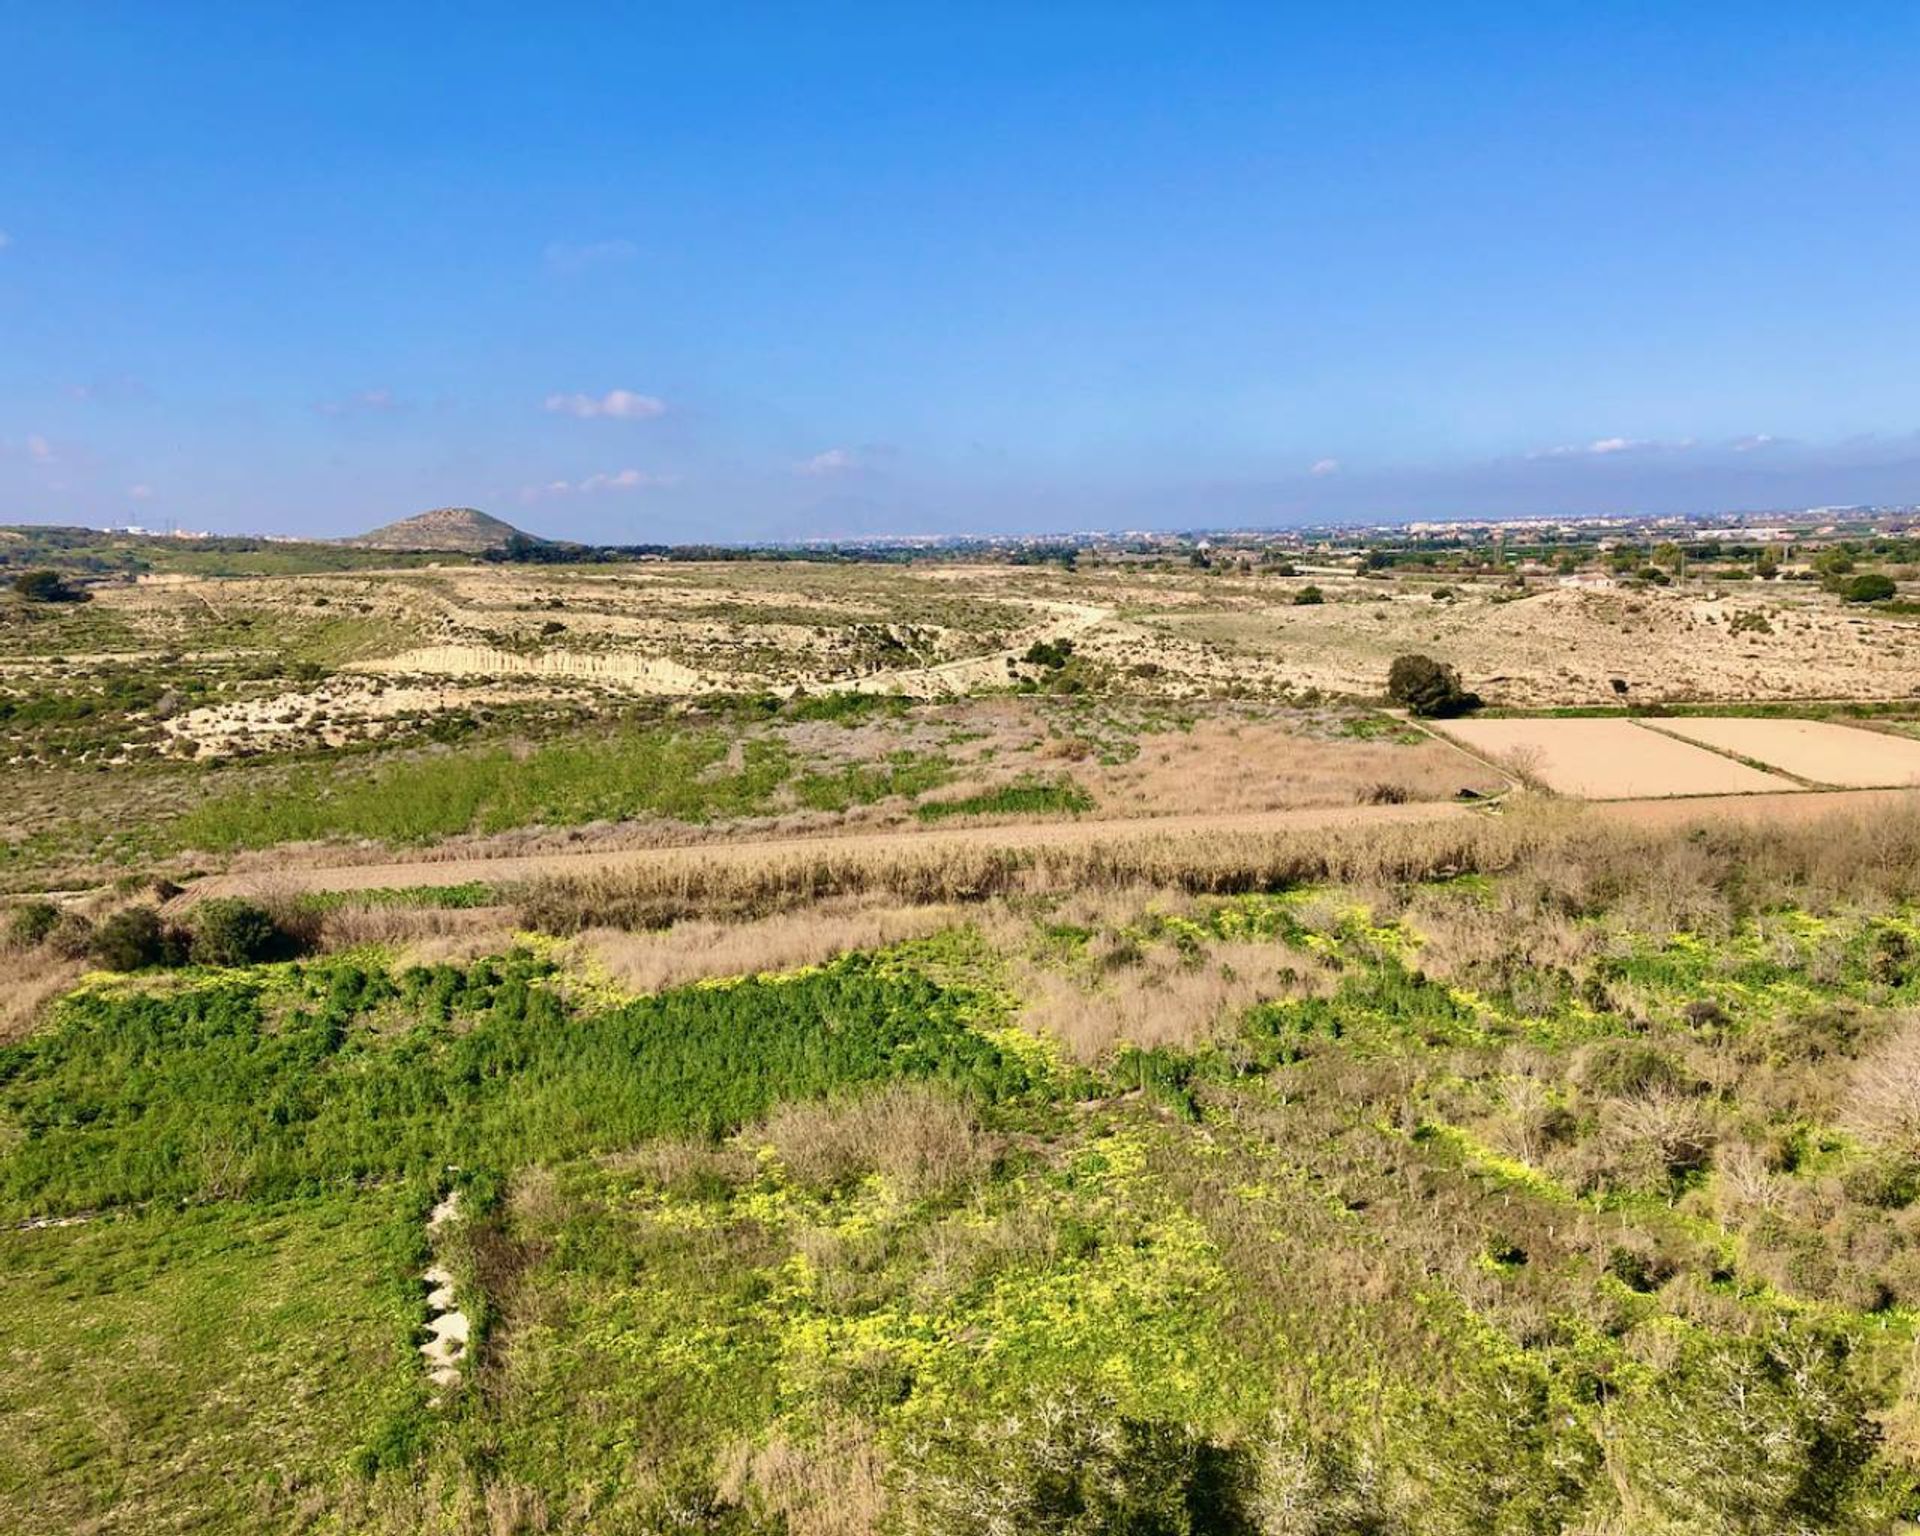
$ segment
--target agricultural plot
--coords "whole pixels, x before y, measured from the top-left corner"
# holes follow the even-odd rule
[[[1845,788],[1895,787],[1920,784],[1920,741],[1828,722],[1779,719],[1704,718],[1663,720],[1658,729],[1748,759],[1811,782]]]
[[[1662,735],[1625,718],[1598,719],[1475,719],[1448,721],[1443,729],[1461,743],[1558,793],[1590,799],[1618,799],[1753,793],[1795,789],[1794,781],[1761,771],[1733,759]]]

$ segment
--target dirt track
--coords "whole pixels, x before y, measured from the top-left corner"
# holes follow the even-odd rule
[[[722,842],[679,847],[608,850],[486,858],[417,859],[401,862],[260,870],[207,878],[177,900],[184,904],[209,897],[266,892],[346,891],[451,885],[717,862],[750,864],[812,851],[858,854],[972,845],[1023,848],[1238,832],[1250,835],[1278,831],[1420,823],[1490,814],[1474,803],[1440,803],[1296,809],[1237,816],[1214,815],[1042,822]],[[1804,791],[1591,803],[1585,813],[1600,821],[1662,826],[1722,818],[1756,821],[1807,819],[1834,812],[1920,803],[1920,789]]]

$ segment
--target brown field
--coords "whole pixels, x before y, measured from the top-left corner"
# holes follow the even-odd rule
[[[1645,728],[1631,719],[1464,719],[1445,722],[1444,730],[1466,746],[1562,794],[1598,800],[1751,793],[1792,788],[1790,781]]]
[[[1920,784],[1920,740],[1820,721],[1732,718],[1664,719],[1658,726],[1664,732],[1747,758],[1813,783],[1858,788]]]

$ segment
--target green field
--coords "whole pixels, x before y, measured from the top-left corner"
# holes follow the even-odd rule
[[[1916,1511],[1911,1363],[1920,1290],[1920,1146],[1908,1115],[1920,926],[1892,866],[1832,876],[1813,842],[1766,863],[1750,848],[1709,864],[1573,845],[1512,870],[1361,892],[1324,888],[1237,897],[1022,898],[929,939],[799,972],[622,999],[542,945],[461,966],[397,967],[372,950],[245,970],[162,972],[88,983],[0,1062],[0,1432],[16,1450],[0,1480],[0,1525],[20,1530],[968,1531],[994,1510],[1011,1531],[1875,1532]],[[474,1326],[463,1383],[437,1407],[411,1349],[425,1320],[426,1209],[455,1186],[463,1215],[434,1245]],[[1092,1048],[1072,1009],[1098,1021],[1136,997],[1154,1036]]]

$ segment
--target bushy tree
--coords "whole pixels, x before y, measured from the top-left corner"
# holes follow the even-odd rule
[[[1310,605],[1318,605],[1324,603],[1324,595],[1321,589],[1316,585],[1309,584],[1298,590],[1294,595],[1292,601],[1295,606]]]
[[[134,906],[113,914],[95,929],[92,942],[94,956],[107,970],[132,971],[155,965],[178,962],[179,945],[164,925],[156,909],[149,906]]]
[[[82,602],[88,600],[89,594],[71,584],[57,571],[50,569],[36,569],[19,573],[13,580],[14,591],[27,602],[43,603]]]
[[[1468,712],[1480,705],[1480,697],[1465,690],[1455,669],[1430,657],[1418,653],[1399,656],[1391,665],[1388,681],[1388,697],[1410,710],[1414,715],[1429,718],[1448,718]]]
[[[60,919],[60,909],[50,901],[34,900],[22,904],[14,909],[9,918],[7,929],[11,942],[20,948],[32,948],[42,943],[54,929]]]
[[[1893,580],[1884,574],[1877,572],[1870,572],[1855,576],[1842,588],[1842,596],[1848,603],[1869,603],[1889,600],[1896,595],[1897,588]]]
[[[293,947],[271,914],[257,904],[240,898],[215,898],[202,903],[193,915],[190,955],[196,964],[223,966],[247,965],[284,957]]]

